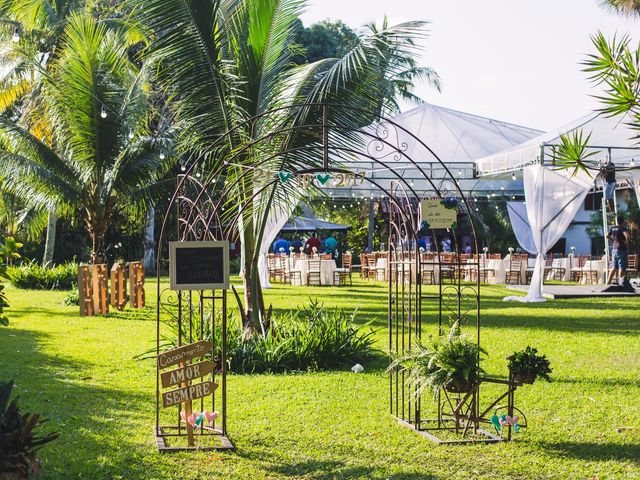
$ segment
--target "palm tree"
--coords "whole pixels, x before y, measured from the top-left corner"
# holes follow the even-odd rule
[[[72,14],[66,23],[57,57],[46,69],[37,71],[42,77],[39,94],[33,97],[27,113],[17,123],[6,116],[0,117],[0,176],[5,178],[13,193],[33,200],[51,210],[66,212],[83,211],[85,227],[92,241],[91,256],[93,262],[101,260],[104,252],[104,234],[114,213],[122,209],[139,207],[153,199],[161,185],[159,181],[170,169],[170,160],[156,151],[157,142],[148,136],[149,107],[145,90],[145,69],[137,71],[127,56],[127,48],[122,36],[88,14]],[[33,135],[34,130],[45,131],[41,136]],[[44,117],[46,125],[40,123]]]
[[[628,15],[636,15],[640,14],[640,0],[602,0],[601,3],[603,6],[609,8],[618,13]]]
[[[280,170],[291,171],[320,164],[317,153],[308,152],[295,155],[277,155],[288,145],[318,141],[314,136],[275,135],[270,143],[246,148],[254,140],[289,125],[309,121],[309,116],[318,114],[303,108],[288,118],[263,118],[251,123],[247,121],[262,113],[303,102],[339,101],[355,106],[341,121],[359,127],[370,123],[376,116],[360,114],[357,106],[371,111],[385,94],[379,80],[382,67],[390,77],[398,73],[399,64],[388,57],[393,54],[407,57],[415,54],[418,49],[413,41],[425,35],[423,22],[410,22],[372,32],[359,38],[356,46],[340,58],[330,58],[299,66],[293,66],[295,23],[307,3],[303,0],[196,0],[189,2],[178,0],[134,0],[134,15],[147,30],[150,40],[147,60],[156,66],[159,82],[167,93],[178,133],[177,144],[180,153],[200,163],[206,171],[226,178],[225,195],[231,199],[224,209],[239,216],[239,230],[242,246],[246,324],[257,327],[265,311],[257,270],[259,246],[264,232],[267,214],[272,206],[297,201],[304,193],[291,184],[268,183]],[[223,165],[230,153],[242,151],[231,165]],[[254,192],[261,187],[265,189],[258,202],[253,201]],[[223,134],[232,129],[236,132],[220,141]]]
[[[79,12],[90,12],[97,16],[105,14],[99,4],[80,0],[60,0],[53,2],[49,0],[4,0],[0,5],[0,41],[5,45],[0,54],[0,63],[5,67],[0,80],[0,112],[11,112],[19,118],[29,114],[29,110],[39,94],[44,75],[50,65],[54,64],[59,52],[61,38],[66,24],[71,16]],[[45,249],[43,259],[43,265],[50,264],[53,260],[58,212],[51,210],[47,214]],[[105,19],[105,23],[110,29],[125,32],[124,38],[128,44],[135,43],[141,39],[135,28],[117,19]],[[30,127],[33,135],[49,144],[50,140],[45,137],[49,130],[41,128],[48,122],[42,117],[39,122],[33,122]]]

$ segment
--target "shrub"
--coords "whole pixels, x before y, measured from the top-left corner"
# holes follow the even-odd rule
[[[509,370],[516,380],[526,383],[533,383],[538,376],[550,382],[549,375],[552,371],[549,360],[543,355],[538,355],[538,349],[527,346],[524,350],[518,351],[507,357]]]
[[[71,291],[69,291],[63,300],[63,304],[66,306],[79,306],[79,292],[77,286],[78,285],[74,285]]]
[[[4,313],[4,308],[8,307],[9,305],[7,301],[6,293],[4,291],[4,285],[0,284],[0,326],[6,326],[9,322],[7,317]],[[6,267],[4,263],[4,257],[2,253],[4,250],[0,249],[0,281],[2,278],[6,278]]]
[[[314,371],[341,368],[370,360],[377,356],[380,352],[374,348],[373,330],[363,331],[369,324],[359,328],[355,325],[356,311],[349,313],[337,309],[327,310],[324,305],[316,301],[311,301],[310,305],[271,318],[270,325],[266,332],[255,332],[251,334],[243,332],[238,318],[230,315],[227,324],[227,359],[229,371],[237,373],[260,373],[264,372],[277,373],[297,371]],[[165,335],[161,349],[173,348],[178,334],[178,328],[175,322],[170,322],[170,334]],[[212,338],[210,317],[202,326],[198,319],[193,326],[193,332],[203,332],[202,338],[208,340]],[[216,322],[214,345],[221,345],[221,328],[219,318]],[[189,338],[189,328],[186,321],[182,326],[182,338]],[[142,355],[143,359],[155,354],[155,349]],[[217,349],[214,361],[220,357],[220,349]]]
[[[7,268],[7,277],[13,286],[23,289],[44,290],[69,290],[77,283],[78,267],[77,263],[67,263],[58,265],[52,268],[47,267],[43,267],[34,262],[29,262],[20,266],[10,267]]]
[[[0,383],[0,478],[26,479],[39,472],[40,468],[36,455],[37,450],[58,437],[58,433],[52,433],[42,436],[37,435],[34,431],[42,422],[37,414],[23,413],[19,410],[17,397],[10,401],[14,381],[7,383]]]
[[[407,382],[414,387],[414,395],[419,396],[424,390],[430,390],[435,398],[443,387],[451,392],[467,392],[473,389],[484,372],[479,363],[480,355],[487,353],[478,344],[460,333],[457,321],[452,327],[448,335],[435,338],[431,337],[426,343],[418,342],[415,348],[395,360],[390,366],[389,370],[398,368],[407,372]]]

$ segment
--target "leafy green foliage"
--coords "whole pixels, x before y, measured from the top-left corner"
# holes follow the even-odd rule
[[[39,414],[23,413],[19,410],[17,398],[11,399],[14,382],[0,383],[0,471],[3,475],[13,474],[18,478],[28,478],[40,472],[40,466],[35,454],[38,450],[58,437],[58,433],[51,433],[44,435],[38,435],[34,430],[44,422],[40,420]]]
[[[74,285],[64,298],[63,301],[63,305],[68,306],[79,306],[79,293],[78,289],[76,285]]]
[[[590,150],[588,146],[591,133],[584,137],[582,130],[576,130],[568,134],[562,134],[560,137],[561,143],[554,152],[554,162],[560,169],[572,169],[572,175],[576,175],[580,170],[586,173],[593,178],[591,171],[598,168],[589,163],[589,158],[601,152],[594,150]]]
[[[423,392],[429,390],[435,398],[443,387],[455,391],[465,391],[477,383],[483,371],[479,364],[481,354],[486,354],[486,351],[475,342],[460,333],[458,324],[455,322],[447,336],[431,337],[424,343],[418,341],[414,350],[400,356],[392,362],[389,370],[398,368],[407,372],[407,380],[414,389],[413,394],[417,397]]]
[[[0,244],[0,257],[4,258],[5,263],[12,266],[13,260],[22,258],[19,252],[19,250],[23,247],[23,243],[16,241],[14,237],[6,237],[3,244]]]
[[[311,63],[320,60],[330,58],[341,58],[357,45],[358,41],[358,35],[348,26],[339,20],[334,22],[327,20],[316,23],[308,27],[304,27],[299,19],[295,20],[295,34],[294,41],[303,49],[293,59],[296,64]]]
[[[227,324],[227,356],[230,371],[237,373],[277,373],[299,371],[313,371],[339,369],[372,360],[381,353],[374,347],[374,331],[364,332],[368,324],[356,328],[357,310],[347,314],[343,309],[326,309],[322,303],[312,299],[308,305],[270,318],[270,324],[264,332],[244,332],[236,316],[230,315]],[[201,323],[198,317],[192,326],[194,332],[202,332],[202,339],[211,340],[212,336],[210,317]],[[175,347],[179,332],[176,322],[169,322],[169,333],[164,336],[163,349]],[[222,334],[219,320],[217,318],[213,342],[218,348],[216,355],[219,359]],[[182,325],[182,339],[189,339],[189,327],[186,323]],[[144,359],[155,354],[155,349],[142,355]]]
[[[530,375],[542,378],[550,382],[549,374],[552,372],[549,361],[545,355],[538,355],[538,349],[528,346],[521,351],[517,351],[507,357],[509,370],[513,375],[528,376]]]
[[[8,307],[9,305],[7,301],[6,293],[4,291],[4,286],[1,282],[0,284],[0,326],[4,326],[8,325],[8,319],[6,315],[4,315],[4,308]],[[3,280],[1,279],[6,278],[6,267],[3,255],[0,253],[0,282]],[[0,252],[4,249],[0,248]],[[0,247],[3,245],[0,242]]]
[[[78,276],[78,264],[72,262],[59,265],[52,267],[44,267],[34,262],[26,262],[19,266],[7,267],[6,275],[12,285],[16,288],[38,290],[68,290],[76,285]]]

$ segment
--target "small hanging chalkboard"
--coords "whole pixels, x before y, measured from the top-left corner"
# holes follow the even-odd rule
[[[170,242],[170,289],[175,290],[206,290],[227,289],[229,285],[229,247],[228,242],[220,241],[187,241],[183,242]]]

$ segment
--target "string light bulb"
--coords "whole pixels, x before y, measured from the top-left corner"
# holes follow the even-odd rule
[[[134,137],[134,134],[132,130],[130,130],[128,136],[128,137],[131,141]]]
[[[517,180],[517,178],[515,172],[513,172],[511,177],[513,181]]]
[[[103,104],[101,107],[100,117],[104,119],[107,118],[107,110],[106,112],[105,108]]]
[[[630,166],[633,166],[631,167],[635,166],[635,160],[633,157],[630,162]]]
[[[164,160],[166,157],[164,153],[165,152],[161,152],[159,156],[160,160]]]
[[[183,163],[182,165],[181,163],[180,168],[182,172],[186,171],[186,167]]]
[[[17,26],[15,26],[12,38],[12,40],[14,43],[18,43],[20,40],[20,35],[19,30]]]

